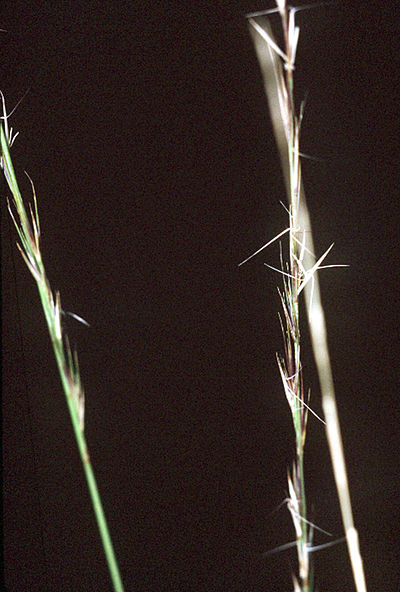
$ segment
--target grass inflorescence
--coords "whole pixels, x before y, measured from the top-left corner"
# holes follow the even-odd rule
[[[40,298],[69,411],[75,437],[84,469],[89,491],[113,586],[114,592],[123,592],[123,586],[92,466],[84,431],[85,397],[80,375],[77,352],[71,349],[62,321],[63,310],[59,291],[53,292],[46,274],[40,248],[40,240],[41,232],[36,195],[33,183],[30,179],[33,193],[33,207],[29,204],[29,216],[20,192],[10,153],[10,149],[17,136],[9,126],[4,97],[1,92],[3,111],[1,130],[1,155],[0,164],[12,195],[12,203],[7,205],[19,238],[18,248],[38,287]]]
[[[321,302],[317,271],[330,265],[321,265],[333,246],[332,244],[318,260],[315,255],[309,215],[305,198],[301,169],[300,134],[304,103],[297,112],[294,97],[294,73],[297,48],[300,30],[295,21],[296,12],[301,9],[286,5],[286,0],[276,0],[276,8],[248,15],[248,21],[264,81],[274,131],[280,155],[288,199],[288,227],[247,259],[243,263],[284,235],[288,235],[288,260],[284,261],[281,253],[281,272],[283,279],[283,287],[279,292],[283,312],[280,319],[284,341],[284,355],[277,356],[279,370],[287,400],[290,408],[295,434],[295,456],[292,467],[288,472],[288,494],[287,505],[291,515],[295,531],[298,563],[298,572],[292,576],[295,592],[311,592],[314,586],[313,568],[309,553],[314,550],[312,542],[313,531],[316,527],[308,520],[304,464],[304,448],[306,440],[307,420],[310,412],[315,415],[309,404],[309,392],[304,388],[301,358],[300,310],[300,296],[304,292],[310,333],[320,384],[326,431],[355,584],[358,592],[367,591],[358,541],[358,535],[354,526],[341,436],[329,355],[324,311]],[[276,12],[281,20],[284,49],[280,47],[273,34],[270,18]]]
[[[282,252],[280,273],[284,282],[279,291],[281,310],[280,320],[283,336],[283,353],[277,355],[278,368],[292,419],[295,437],[295,452],[293,462],[287,473],[288,493],[286,503],[293,522],[298,567],[296,573],[292,574],[295,592],[311,592],[314,588],[314,569],[310,553],[326,545],[313,546],[313,531],[318,528],[310,521],[307,506],[304,455],[309,415],[316,415],[310,403],[310,393],[305,384],[301,359],[302,345],[300,326],[301,298],[305,296],[308,322],[320,384],[324,419],[319,418],[325,425],[346,536],[357,592],[366,592],[366,586],[356,530],[354,526],[328,348],[324,311],[322,306],[317,272],[328,265],[322,265],[332,248],[331,244],[319,258],[315,256],[309,215],[305,198],[301,167],[300,135],[304,105],[297,109],[294,98],[294,74],[297,48],[300,31],[295,21],[298,8],[288,6],[285,0],[276,0],[276,8],[249,15],[248,22],[263,76],[275,135],[280,155],[288,199],[288,224],[286,228],[252,255],[256,255],[269,245],[285,236],[288,238],[288,256],[284,258]],[[9,127],[4,98],[1,94],[3,109],[1,132],[1,164],[12,198],[9,208],[19,239],[18,248],[37,285],[88,486],[112,581],[114,592],[120,592],[124,590],[90,459],[84,431],[85,397],[80,375],[77,352],[71,349],[62,321],[63,312],[59,292],[53,292],[46,274],[40,248],[41,233],[36,194],[32,180],[33,204],[27,211],[20,192],[11,157],[10,150],[17,135]],[[275,39],[270,21],[271,15],[276,13],[280,18],[282,27],[283,49]],[[283,545],[278,549],[289,548],[290,544]]]

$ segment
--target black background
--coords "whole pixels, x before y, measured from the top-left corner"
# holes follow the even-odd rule
[[[297,560],[293,549],[264,557],[261,553],[294,539],[289,513],[281,503],[287,495],[286,471],[293,457],[293,431],[274,356],[282,347],[278,316],[277,275],[262,265],[279,263],[279,247],[273,246],[241,268],[236,265],[286,226],[284,190],[261,78],[244,14],[266,7],[254,2],[153,3],[149,2],[3,2],[1,22],[1,85],[9,110],[30,89],[10,121],[20,133],[11,152],[27,202],[32,194],[22,171],[27,170],[35,182],[42,228],[42,251],[52,288],[60,290],[64,309],[85,317],[91,328],[66,319],[69,338],[77,346],[86,394],[86,435],[126,591],[288,591]],[[392,3],[340,2],[297,14],[301,32],[295,75],[299,100],[308,92],[302,151],[323,161],[304,160],[304,176],[318,255],[335,241],[329,263],[349,263],[350,267],[320,272],[355,517],[370,590],[397,590],[399,541],[398,386],[399,184],[395,166],[398,161],[399,20]],[[5,583],[9,591],[107,591],[111,586],[35,286],[16,249],[3,190],[2,195],[3,302],[3,443]],[[343,534],[323,426],[310,418],[306,454],[308,500],[312,521],[338,538]],[[315,554],[317,586],[324,592],[354,589],[344,543]],[[321,413],[318,385],[304,327],[304,379],[312,389],[312,407]],[[328,538],[316,533],[317,544]]]

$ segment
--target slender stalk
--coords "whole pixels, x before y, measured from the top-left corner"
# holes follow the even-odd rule
[[[64,392],[89,491],[113,586],[114,592],[125,592],[121,578],[92,466],[84,433],[84,392],[81,382],[77,354],[71,351],[68,339],[63,330],[61,320],[62,311],[60,297],[57,291],[54,296],[47,278],[40,250],[40,227],[36,197],[33,185],[34,208],[30,207],[31,220],[29,218],[18,185],[9,150],[16,136],[12,137],[12,129],[8,129],[8,122],[3,94],[3,121],[1,127],[1,157],[0,164],[13,197],[13,204],[16,212],[15,216],[9,204],[9,210],[21,242],[17,245],[28,268],[36,281]]]
[[[275,135],[280,155],[289,204],[289,262],[285,268],[282,261],[282,272],[284,276],[284,290],[281,298],[285,320],[285,328],[281,320],[285,343],[285,359],[278,357],[279,367],[285,391],[291,410],[296,439],[296,456],[292,472],[288,477],[290,499],[288,503],[296,532],[299,569],[298,578],[293,576],[295,591],[310,592],[312,588],[312,573],[308,559],[309,555],[308,525],[304,478],[304,448],[308,409],[303,392],[300,354],[299,294],[304,289],[307,308],[308,322],[320,384],[327,436],[353,573],[354,581],[358,592],[367,592],[357,533],[353,521],[348,483],[327,342],[325,318],[321,302],[317,271],[331,247],[316,261],[310,222],[301,175],[299,141],[302,111],[296,116],[293,91],[293,74],[299,30],[295,25],[295,13],[302,8],[287,7],[286,0],[276,0],[277,8],[249,15],[249,24],[264,80]],[[258,16],[279,12],[281,18],[285,49],[281,49],[276,43],[268,18],[261,25]]]

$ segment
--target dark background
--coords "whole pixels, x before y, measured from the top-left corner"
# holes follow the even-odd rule
[[[241,268],[236,265],[286,226],[284,190],[261,78],[244,15],[266,6],[255,1],[184,3],[5,1],[1,15],[1,84],[9,110],[30,89],[10,121],[19,134],[11,153],[26,201],[32,199],[24,168],[34,179],[42,228],[42,251],[52,288],[60,290],[64,309],[85,317],[91,329],[67,318],[69,338],[77,346],[86,394],[86,435],[126,591],[289,591],[296,558],[293,549],[264,557],[261,553],[294,539],[290,515],[282,504],[287,494],[286,471],[293,457],[293,431],[274,356],[282,347],[279,323],[278,276],[262,265],[280,263],[277,244]],[[309,91],[303,127],[303,151],[323,161],[304,160],[304,176],[318,255],[335,242],[329,262],[351,265],[320,273],[355,517],[370,591],[398,590],[399,537],[398,388],[399,183],[395,165],[398,161],[399,19],[392,2],[340,2],[297,14],[301,31],[296,78],[299,100]],[[9,591],[109,591],[111,586],[35,286],[15,247],[16,235],[7,215],[5,189],[2,194],[3,304],[3,446],[5,583]],[[308,501],[312,520],[339,539],[343,534],[323,426],[310,417],[306,457]],[[317,587],[324,592],[354,589],[344,543],[315,554]],[[312,390],[312,407],[321,413],[318,384],[304,326],[304,378]],[[316,533],[316,544],[328,539]]]

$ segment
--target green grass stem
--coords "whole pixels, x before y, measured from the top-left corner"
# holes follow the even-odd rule
[[[0,163],[13,198],[14,214],[11,205],[7,205],[17,231],[20,241],[17,245],[26,264],[36,282],[52,345],[73,428],[74,433],[84,470],[92,504],[104,550],[114,592],[125,592],[122,582],[92,465],[84,433],[84,391],[81,383],[77,353],[71,350],[68,339],[63,330],[61,319],[62,312],[60,296],[57,291],[54,296],[47,278],[40,250],[40,227],[36,196],[32,181],[34,208],[30,207],[30,220],[27,213],[18,184],[10,154],[10,148],[16,136],[12,137],[12,129],[9,130],[4,98],[1,94],[3,105],[3,113],[1,129],[1,159]]]

